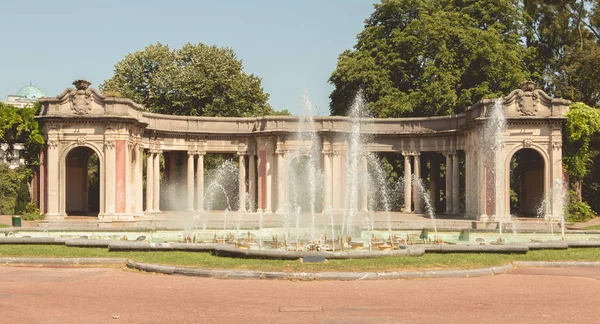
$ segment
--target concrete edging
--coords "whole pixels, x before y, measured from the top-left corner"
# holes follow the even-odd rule
[[[129,259],[125,265],[130,268],[142,271],[174,275],[183,275],[209,278],[228,279],[272,279],[295,280],[337,280],[341,281],[362,280],[395,279],[417,279],[436,278],[477,277],[495,275],[507,272],[513,268],[513,264],[497,267],[462,270],[433,270],[411,271],[373,272],[279,272],[239,270],[202,269],[171,266],[166,266],[137,262]]]
[[[30,264],[49,265],[87,265],[110,264],[125,264],[127,260],[126,258],[56,258],[30,257],[0,257],[0,264],[8,265],[9,264],[25,264],[32,265]]]

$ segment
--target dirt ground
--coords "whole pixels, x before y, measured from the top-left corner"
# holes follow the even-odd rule
[[[600,295],[600,269],[581,268],[577,269],[520,268],[503,275],[475,278],[452,278],[417,280],[394,280],[339,282],[301,282],[254,280],[227,280],[150,274],[115,268],[60,268],[0,266],[0,323],[434,323],[598,323],[600,319],[600,307],[597,300]]]

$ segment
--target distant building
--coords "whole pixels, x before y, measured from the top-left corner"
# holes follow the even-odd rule
[[[40,89],[30,84],[30,85],[23,87],[15,95],[8,95],[7,101],[1,101],[5,104],[11,105],[20,108],[28,107],[40,99],[46,97],[45,93]],[[6,143],[0,143],[0,163],[8,163],[12,170],[20,165],[24,165],[25,163],[23,156],[24,147],[22,143],[15,143],[11,151]]]
[[[46,97],[46,94],[40,89],[31,84],[21,88],[17,93],[13,95],[8,95],[7,101],[3,101],[3,103],[12,105],[16,107],[23,108],[31,105],[35,102],[42,98]]]

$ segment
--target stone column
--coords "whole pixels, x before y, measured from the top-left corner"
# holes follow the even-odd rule
[[[367,158],[364,154],[361,156],[360,167],[361,172],[360,177],[360,196],[359,194],[360,205],[359,210],[363,212],[368,212],[368,167]]]
[[[404,212],[412,213],[412,208],[411,204],[412,200],[411,193],[412,195],[412,183],[411,179],[412,173],[411,168],[411,164],[409,152],[403,152],[404,160]]]
[[[332,154],[332,177],[335,181],[332,180],[332,205],[334,210],[342,210],[344,207],[344,190],[345,190],[343,182],[344,182],[343,175],[346,169],[346,165],[342,161],[342,153],[334,151]]]
[[[116,199],[115,191],[116,187],[116,161],[115,144],[115,140],[104,140],[104,147],[105,161],[104,165],[105,177],[105,184],[104,188],[105,192],[105,204],[104,215],[115,215]]]
[[[324,181],[324,192],[323,207],[323,211],[327,210],[328,208],[333,206],[332,195],[332,170],[331,151],[324,151],[323,161]]]
[[[264,209],[265,209],[265,212],[272,212],[272,183],[273,175],[272,177],[273,169],[273,151],[267,150],[266,155],[266,201]]]
[[[414,158],[414,176],[416,183],[417,181],[419,182],[415,184],[414,205],[415,213],[422,213],[422,195],[421,190],[424,188],[420,187],[418,188],[415,186],[422,186],[420,170],[420,152],[416,152]]]
[[[60,170],[59,169],[59,156],[58,152],[59,142],[56,140],[48,140],[47,151],[47,189],[47,217],[51,219],[55,219],[60,217],[59,206],[60,199],[59,198],[59,185],[61,180],[66,181],[66,177],[63,179],[59,179]]]
[[[460,185],[459,160],[459,156],[455,152],[452,159],[452,214],[459,214],[460,210]]]
[[[452,169],[453,171],[452,164],[452,154],[448,153],[446,155],[445,153],[446,161],[446,170],[445,179],[446,187],[445,192],[446,214],[451,214],[452,212]]]
[[[238,152],[239,160],[239,177],[238,181],[239,209],[240,212],[246,211],[246,176],[245,157],[244,152]]]
[[[194,190],[194,158],[195,152],[189,150],[187,153],[187,174],[186,172],[187,178],[187,212],[193,212],[195,208],[194,203],[194,197],[195,199]]]
[[[147,153],[146,174],[146,213],[152,213],[154,205],[153,201],[154,187],[153,189],[154,183],[154,179],[153,181],[154,173],[153,169],[154,163],[153,154],[150,149]]]
[[[277,198],[278,196],[277,203],[277,213],[282,213],[284,212],[283,208],[284,206],[287,188],[286,183],[285,174],[286,176],[285,167],[285,151],[280,149],[276,151],[277,159]]]
[[[562,159],[562,138],[553,134],[553,141],[551,145],[552,150],[550,156],[550,179],[545,181],[547,184],[545,190],[547,197],[551,192],[555,197],[550,197],[552,202],[551,211],[547,211],[546,214],[551,213],[550,218],[553,220],[557,221],[561,220],[562,213],[564,213],[562,201],[561,202],[562,195],[567,188],[568,183],[563,174]],[[562,189],[560,186],[562,183]],[[546,215],[545,218],[549,218]]]
[[[249,208],[251,212],[256,211],[256,190],[257,186],[256,177],[256,167],[255,154],[253,153],[249,155],[249,181],[248,185],[249,193]]]
[[[179,195],[178,175],[176,165],[176,151],[171,151],[164,155],[166,161],[168,165],[167,174],[168,176],[164,178],[165,182],[163,185],[166,190],[168,197],[167,201],[168,205],[163,207],[173,211],[177,209],[177,204],[173,200],[177,198]]]
[[[205,152],[197,152],[198,156],[196,163],[197,163],[196,168],[196,197],[197,195],[196,204],[196,210],[199,212],[203,211],[203,206],[204,184],[204,166],[203,159]]]
[[[160,159],[161,151],[158,149],[154,155],[153,162],[153,173],[154,171],[153,180],[154,184],[153,203],[153,213],[160,213]]]
[[[429,196],[431,200],[434,211],[439,198],[438,195],[437,182],[439,178],[439,173],[440,169],[439,164],[439,159],[431,157],[430,162],[429,187]]]
[[[135,168],[135,183],[134,190],[137,192],[136,197],[136,208],[135,212],[138,216],[143,214],[143,198],[144,200],[143,193],[143,149],[140,143],[136,147],[136,156],[137,156]]]

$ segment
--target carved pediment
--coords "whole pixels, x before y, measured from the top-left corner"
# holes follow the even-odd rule
[[[521,88],[513,91],[504,99],[505,115],[510,116],[551,116],[552,98],[540,89],[536,89],[536,84],[532,81],[528,81],[521,84]]]

